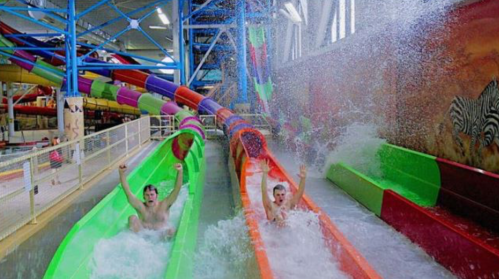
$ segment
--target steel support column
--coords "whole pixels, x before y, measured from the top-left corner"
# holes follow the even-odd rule
[[[183,31],[183,21],[184,15],[183,11],[184,5],[184,0],[178,0],[178,23],[179,21],[178,28],[179,28],[178,32],[179,36],[178,35],[179,49],[179,60],[178,60],[180,76],[180,84],[182,85],[186,85],[185,64],[185,45]]]
[[[13,95],[13,90],[10,82],[7,82],[6,85],[7,96],[8,114],[8,135],[9,141],[11,141],[15,134],[14,119],[14,114]]]
[[[57,120],[57,124],[59,137],[63,136],[65,131],[64,122],[64,95],[62,91],[58,88],[56,88],[56,104]]]
[[[247,93],[247,77],[246,64],[247,54],[246,37],[245,14],[245,0],[238,0],[236,10],[236,19],[238,32],[237,33],[237,43],[239,47],[237,54],[238,60],[238,94],[236,102],[239,104],[248,102]]]
[[[70,55],[69,60],[66,60],[66,67],[70,69],[70,76],[65,77],[67,78],[66,84],[71,86],[67,86],[68,90],[67,91],[66,97],[80,97],[78,90],[78,68],[77,70],[78,62],[77,49],[76,38],[76,32],[75,9],[75,0],[68,0],[68,29],[69,36],[70,50]]]
[[[194,30],[190,28],[188,30],[189,45],[188,46],[189,54],[188,71],[189,75],[185,79],[190,80],[194,71],[194,55],[193,51],[194,35]],[[190,14],[192,10],[192,0],[188,1],[188,10]],[[190,26],[191,20],[191,19],[190,18],[188,23]],[[184,27],[185,29],[185,24]]]
[[[179,37],[180,31],[179,33],[180,27],[179,29],[182,19],[183,18],[180,18],[178,13],[174,12],[172,14],[172,31],[173,39],[172,37],[173,49],[174,53],[173,54],[173,60],[176,61],[180,61],[180,50],[179,46],[180,44]],[[180,78],[181,74],[180,69],[174,71],[174,83],[179,84],[181,83]],[[172,11],[178,11],[179,9],[179,0],[173,0],[172,5]]]

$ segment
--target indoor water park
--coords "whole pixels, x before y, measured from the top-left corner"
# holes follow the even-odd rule
[[[300,279],[499,278],[499,0],[0,0],[0,278],[5,279],[160,279]]]

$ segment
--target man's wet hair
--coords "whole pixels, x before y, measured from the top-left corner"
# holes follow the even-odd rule
[[[154,185],[150,184],[148,185],[146,185],[143,190],[143,194],[144,193],[147,191],[155,191],[156,193],[157,194],[158,194],[158,190],[157,189]]]
[[[278,190],[282,190],[286,191],[286,189],[283,185],[279,184],[277,184],[273,189],[273,194],[275,194],[275,191]]]

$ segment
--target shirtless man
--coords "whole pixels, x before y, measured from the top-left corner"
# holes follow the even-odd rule
[[[300,166],[300,173],[297,175],[300,177],[299,188],[297,192],[289,199],[286,198],[286,190],[283,185],[279,184],[274,187],[273,190],[274,201],[272,202],[269,197],[267,189],[267,179],[268,173],[270,169],[269,166],[268,161],[262,160],[260,164],[262,171],[262,180],[261,184],[262,196],[263,203],[267,217],[268,221],[275,222],[279,226],[283,226],[287,211],[294,209],[303,196],[307,171],[306,167],[303,165]]]
[[[119,171],[121,183],[127,197],[128,201],[137,212],[138,216],[134,215],[130,216],[128,220],[128,227],[134,232],[138,232],[143,229],[158,230],[166,230],[167,236],[172,236],[176,230],[172,228],[166,229],[167,223],[169,216],[169,210],[178,197],[182,185],[183,169],[181,164],[178,163],[174,166],[177,171],[177,175],[174,189],[166,198],[161,201],[157,201],[158,195],[158,190],[152,185],[148,185],[144,187],[143,192],[144,202],[142,202],[130,191],[130,187],[127,181],[125,173],[127,168],[125,164],[119,165]]]

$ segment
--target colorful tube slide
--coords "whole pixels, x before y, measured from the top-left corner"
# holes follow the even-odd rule
[[[369,175],[360,171],[354,167],[341,163],[332,165],[327,173],[327,177],[386,222],[415,242],[440,263],[461,278],[490,278],[499,277],[499,203],[497,198],[499,194],[499,176],[494,174],[389,144],[385,144],[378,150],[378,155],[382,176]]]
[[[50,86],[56,86],[56,83],[49,82],[45,79],[33,74],[22,68],[16,65],[0,65],[0,81],[5,82],[13,82],[20,83],[37,84],[41,86],[48,86],[45,88],[37,88],[37,92],[29,94],[23,96],[21,102],[29,102],[36,101],[37,96],[49,95],[53,94]],[[83,107],[90,110],[101,110],[136,115],[140,115],[140,110],[131,106],[118,104],[117,102],[109,100],[85,97],[83,100]],[[54,110],[50,108],[27,107],[21,106],[15,106],[14,110],[20,113],[35,115],[37,114],[42,115],[55,116],[56,114]],[[19,96],[14,96],[14,103],[21,97]],[[3,99],[3,104],[7,104],[7,99]]]
[[[236,176],[239,180],[242,200],[246,218],[255,252],[261,277],[265,279],[276,278],[273,272],[265,250],[265,244],[261,237],[258,223],[261,218],[253,213],[250,197],[246,194],[245,177],[249,175],[247,169],[251,159],[258,159],[269,158],[274,166],[279,170],[274,176],[287,181],[296,190],[296,184],[278,163],[267,148],[265,137],[248,122],[228,109],[221,106],[213,100],[197,93],[184,86],[180,86],[154,75],[134,70],[102,70],[99,74],[142,87],[167,97],[179,104],[187,106],[201,114],[215,115],[218,123],[230,140],[231,157],[234,163],[233,168]],[[379,276],[336,228],[326,214],[320,214],[322,231],[327,243],[331,245],[330,250],[337,258],[343,271],[355,278],[379,278]],[[199,128],[193,118],[186,116],[179,126],[195,130]],[[320,209],[307,197],[301,207],[320,213]],[[160,112],[171,114],[169,102],[161,107]],[[101,89],[98,97],[108,94],[117,94]],[[128,97],[126,91],[121,96],[134,100],[133,95]],[[171,278],[190,278],[188,277],[167,277]],[[117,98],[119,103],[121,98]]]
[[[179,129],[189,129],[194,131],[204,138],[205,134],[200,121],[190,113],[181,109],[174,102],[167,102],[154,97],[148,93],[142,94],[124,87],[114,86],[98,80],[91,80],[80,76],[78,79],[78,90],[82,93],[88,94],[93,97],[116,101],[120,104],[128,105],[148,112],[155,115],[163,114],[174,115],[181,124]],[[63,77],[64,73],[59,69],[45,62],[41,61],[26,51],[20,50],[6,50],[5,52],[10,56],[9,60],[32,73],[51,81],[59,86],[64,87],[66,81]],[[179,144],[176,148],[177,155],[180,159],[185,155],[189,146]],[[7,47],[13,47],[16,45],[7,39],[2,35],[0,35],[0,46]],[[186,140],[187,143],[192,140]]]
[[[15,65],[0,65],[0,81],[5,82],[14,82],[23,83],[36,84],[44,86],[56,86],[56,84],[51,82],[48,80],[34,74],[26,70]]]
[[[197,227],[203,191],[205,167],[204,148],[204,141],[198,133],[185,129],[175,133],[164,141],[127,176],[132,192],[138,197],[142,197],[143,186],[150,184],[156,185],[159,189],[159,199],[164,198],[171,189],[176,175],[173,165],[179,162],[184,162],[184,182],[188,182],[188,193],[184,203],[176,234],[168,254],[167,264],[165,265],[163,278],[192,278],[192,259],[197,238]],[[128,217],[136,212],[130,205],[121,186],[116,188],[79,221],[75,224],[59,247],[46,272],[44,278],[91,278],[95,270],[92,264],[95,251],[107,239],[114,237],[119,233],[126,230]],[[173,152],[175,139],[186,134],[190,135],[194,140],[184,160],[179,160]],[[164,189],[160,187],[162,181],[170,181]]]
[[[22,95],[18,94],[13,96],[13,101],[16,102],[21,103],[32,102],[36,101],[38,97],[42,97],[48,95],[49,95],[53,94],[49,91],[46,92],[39,88],[36,88],[36,89],[32,91],[35,91],[35,93],[33,93]],[[3,98],[2,102],[3,104],[7,104],[8,102],[9,101],[5,98]],[[50,90],[52,89],[49,86]],[[22,100],[21,98],[22,96]]]
[[[120,105],[115,102],[106,100],[90,98],[83,98],[83,105],[86,110],[88,110],[88,116],[94,116],[94,110],[109,111],[115,113],[111,115],[115,115],[118,113],[136,115],[140,115],[140,111],[137,109],[128,106]],[[17,113],[29,115],[57,116],[56,108],[44,107],[31,106],[19,105],[14,105],[14,112]],[[7,111],[7,106],[4,102],[4,104],[0,104],[0,109]]]

